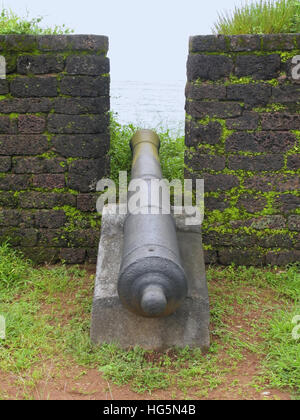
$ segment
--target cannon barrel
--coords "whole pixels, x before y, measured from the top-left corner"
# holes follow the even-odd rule
[[[172,214],[163,214],[162,209],[163,205],[161,200],[156,204],[151,203],[151,179],[162,180],[162,174],[159,157],[160,140],[156,133],[150,130],[139,130],[133,136],[130,143],[133,155],[131,180],[140,179],[147,183],[147,209],[141,215],[141,207],[139,212],[128,212],[124,225],[124,234],[123,253],[118,282],[118,294],[123,305],[132,312],[145,317],[161,317],[169,315],[177,309],[187,294],[187,283],[184,270],[181,264],[176,232],[175,222]]]

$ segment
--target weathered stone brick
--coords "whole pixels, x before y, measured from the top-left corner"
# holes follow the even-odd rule
[[[56,151],[61,155],[65,157],[74,157],[95,158],[99,158],[104,156],[108,152],[109,146],[109,134],[97,135],[91,135],[85,134],[83,135],[66,135],[58,136],[53,139],[53,145]]]
[[[86,258],[88,263],[92,264],[96,264],[97,260],[98,249],[97,247],[95,248],[87,248],[86,251]]]
[[[258,175],[247,178],[244,182],[245,188],[265,192],[272,191],[272,190],[281,192],[297,190],[300,188],[300,182],[299,176],[285,175],[271,175],[257,176]]]
[[[266,256],[266,264],[281,266],[284,266],[291,263],[299,262],[300,258],[300,251],[292,250],[283,251],[285,250],[281,251],[272,251],[267,253]]]
[[[221,264],[225,265],[229,265],[233,263],[240,265],[251,266],[249,265],[259,266],[264,264],[264,257],[261,252],[254,250],[245,250],[225,248],[218,251],[219,256],[219,260]]]
[[[25,257],[30,259],[31,260],[36,264],[42,264],[46,263],[53,264],[57,263],[59,260],[59,250],[58,248],[42,247],[38,247],[34,246],[36,247],[25,247],[20,248],[20,249]]]
[[[101,114],[105,113],[109,111],[110,103],[109,98],[107,95],[106,97],[90,98],[69,98],[63,97],[55,98],[53,104],[54,111],[59,114],[72,114],[76,115],[85,114]]]
[[[239,248],[243,248],[255,245],[256,236],[245,234],[232,234],[226,233],[221,235],[220,232],[214,231],[210,231],[203,234],[203,239],[204,243],[212,245],[216,247],[233,246]]]
[[[88,160],[79,160],[75,161],[70,164],[67,182],[67,186],[73,190],[77,190],[81,192],[86,192],[95,191],[96,185],[99,180],[105,175],[106,168],[104,167],[102,159],[90,159]]]
[[[187,146],[194,146],[201,143],[216,144],[220,141],[222,133],[222,127],[220,123],[216,122],[211,122],[206,125],[197,124],[195,121],[186,120],[186,126],[185,131],[186,135],[185,138],[185,142]]]
[[[240,170],[238,169],[249,171],[267,171],[278,170],[284,167],[284,159],[282,155],[270,155],[248,156],[240,156],[234,155],[236,156],[230,156],[228,162],[228,168],[234,170]]]
[[[108,116],[104,115],[79,115],[75,116],[71,115],[55,114],[51,114],[48,118],[48,131],[51,133],[82,134],[80,133],[88,134],[101,133],[107,129],[108,121]]]
[[[269,234],[264,237],[259,238],[258,245],[264,248],[287,248],[285,249],[291,248],[293,244],[291,238],[287,235],[281,234],[269,235]]]
[[[198,176],[194,176],[193,178],[203,178],[204,180],[204,186],[205,192],[208,192],[222,190],[229,190],[235,187],[239,186],[239,180],[236,176],[227,174],[218,174],[214,175],[210,174],[202,174]]]
[[[300,215],[291,215],[288,219],[288,228],[293,231],[300,231]]]
[[[187,83],[185,91],[186,98],[198,100],[205,99],[225,99],[226,97],[226,87],[223,85],[215,85],[202,83],[201,85],[191,84],[193,83]]]
[[[97,218],[93,217],[94,218],[89,220],[85,218],[76,219],[78,218],[73,219],[72,217],[68,217],[68,219],[66,225],[66,227],[67,231],[69,227],[70,227],[72,231],[76,229],[76,231],[81,230],[88,229],[92,227],[91,224],[91,220],[95,220]]]
[[[4,207],[13,208],[17,207],[18,205],[18,198],[13,192],[1,191],[0,194],[0,206]]]
[[[298,114],[293,115],[289,114],[277,113],[265,113],[261,115],[261,122],[263,130],[298,130],[300,127],[300,115]]]
[[[43,35],[37,37],[37,42],[38,48],[42,51],[88,51],[98,53],[106,53],[108,49],[108,37],[104,36],[96,35],[55,35],[57,36],[49,35]]]
[[[0,79],[0,93],[1,95],[5,95],[9,93],[9,90],[8,81],[4,79]]]
[[[97,247],[99,243],[100,234],[100,230],[96,229],[82,229],[84,230],[80,230],[72,232],[67,233],[68,240],[69,242],[69,247],[70,245],[73,247],[80,248],[91,247],[89,248],[96,247]]]
[[[52,209],[57,206],[58,207],[66,206],[64,205],[75,207],[76,205],[76,196],[72,194],[66,193],[47,193],[31,191],[27,192],[20,193],[19,198],[20,207],[28,209]],[[0,204],[1,202],[1,194],[0,196]]]
[[[233,69],[233,62],[230,58],[223,55],[208,55],[197,54],[193,55],[189,55],[187,63],[187,75],[188,81],[193,81],[198,79],[207,80],[214,80],[223,79],[229,76]]]
[[[294,103],[299,101],[300,93],[300,86],[292,85],[282,85],[284,86],[280,86],[272,87],[272,97],[271,101],[277,103]]]
[[[66,76],[62,78],[60,85],[60,92],[63,94],[72,96],[93,97],[101,96],[105,96],[109,95],[109,77],[99,76],[101,77],[85,76]]]
[[[10,117],[6,116],[0,116],[0,134],[13,134],[17,133],[17,127],[16,120],[15,118],[11,119]]]
[[[219,171],[224,169],[225,167],[225,158],[224,156],[212,155],[206,155],[200,154],[196,152],[191,157],[190,153],[186,153],[185,162],[186,164],[194,170],[212,170]]]
[[[5,50],[11,52],[11,51],[24,52],[31,52],[36,50],[37,48],[37,36],[33,35],[28,35],[24,36],[24,34],[11,34],[7,35],[4,35],[2,39],[2,44],[6,45],[5,46]]]
[[[216,197],[205,197],[204,201],[205,203],[205,208],[209,210],[218,210],[222,211],[230,206],[229,201],[226,201],[223,195],[222,196]]]
[[[44,173],[62,173],[66,171],[67,167],[67,162],[60,158],[51,158],[51,159],[39,157],[27,157],[25,158],[21,157],[17,157],[13,159],[13,172],[18,173],[33,173],[37,174]]]
[[[49,247],[67,247],[68,245],[68,240],[67,235],[65,231],[61,229],[46,229],[40,228],[39,231],[38,245],[40,246]]]
[[[300,197],[293,194],[283,194],[276,198],[273,206],[282,212],[288,212],[294,210],[295,210],[300,207]]]
[[[37,230],[28,228],[5,227],[7,228],[1,228],[0,231],[0,241],[3,242],[7,240],[8,240],[11,245],[14,246],[32,247],[36,245],[38,236]]]
[[[217,262],[218,257],[217,256],[217,252],[212,250],[204,250],[204,258],[205,264],[216,264]]]
[[[250,112],[244,111],[242,116],[235,118],[226,120],[226,126],[228,129],[239,130],[253,130],[257,129],[259,121],[259,114],[254,112]]]
[[[287,169],[292,170],[298,170],[300,167],[300,154],[296,154],[298,155],[289,155],[287,159]]]
[[[36,135],[0,135],[0,155],[34,155],[41,154],[45,152],[49,149],[49,145],[46,136]]]
[[[1,176],[0,179],[0,190],[13,191],[21,190],[27,188],[31,185],[31,181],[30,176],[26,175],[5,174],[5,176]]]
[[[237,117],[242,114],[242,108],[240,104],[228,102],[219,102],[215,101],[211,102],[211,101],[207,102],[195,101],[188,101],[186,104],[186,112],[193,117],[198,119],[205,118],[206,116],[218,118],[224,118]]]
[[[9,53],[7,53],[4,55],[6,60],[6,75],[8,75],[13,74],[17,72],[17,57],[18,57],[17,53],[16,53],[9,51]]]
[[[83,263],[85,259],[86,254],[86,250],[84,249],[78,249],[64,248],[60,250],[60,254],[59,255],[61,260],[66,262],[68,264],[74,264]]]
[[[39,74],[58,73],[64,71],[64,57],[61,55],[57,55],[42,54],[38,55],[22,55],[18,57],[17,64],[17,72],[20,74]]]
[[[65,178],[64,174],[40,174],[38,175],[34,175],[33,178],[33,186],[39,188],[55,189],[56,188],[64,188],[65,186]]]
[[[34,214],[31,212],[26,211],[22,210],[8,209],[3,209],[5,210],[0,210],[0,226],[15,226],[21,228],[28,227],[32,227],[34,224]]]
[[[77,197],[77,206],[78,210],[86,212],[95,212],[96,210],[96,204],[98,196],[94,194],[79,194]]]
[[[57,81],[55,77],[49,77],[18,77],[12,80],[10,87],[10,91],[12,96],[21,97],[53,97],[57,96]]]
[[[50,98],[14,98],[12,99],[4,99],[0,101],[0,112],[5,114],[14,113],[28,113],[49,112],[51,108],[51,102]]]
[[[44,117],[42,117],[34,115],[19,115],[18,120],[18,129],[20,133],[34,134],[41,133],[45,131],[46,122]]]
[[[294,250],[295,249],[300,250],[300,234],[296,234],[298,235],[294,236],[293,243]]]
[[[37,227],[55,229],[64,226],[65,222],[66,222],[66,218],[65,214],[63,210],[40,210],[35,213],[35,224]]]
[[[85,55],[81,56],[76,54],[75,56],[71,56],[67,57],[66,64],[66,73],[77,75],[77,74],[82,75],[98,76],[109,72],[110,68],[109,67],[109,59],[103,56],[91,55]]]
[[[283,153],[292,148],[296,143],[297,139],[293,134],[284,132],[280,132],[260,131],[261,132],[249,133],[240,133],[242,132],[234,133],[226,139],[226,151],[229,152],[243,151],[254,152],[254,153],[259,152]]]
[[[200,36],[191,36],[189,39],[189,51],[194,53],[197,52],[215,52],[219,51],[221,52],[226,51],[226,41],[225,36],[221,35],[202,35]]]
[[[228,37],[230,45],[230,51],[234,51],[239,52],[260,50],[261,38],[259,35],[234,35],[229,37]]]
[[[244,194],[238,199],[237,206],[239,208],[245,209],[247,212],[252,213],[259,212],[263,210],[267,203],[266,199],[262,197],[253,195],[254,194]]]
[[[85,229],[83,230],[79,230],[76,232],[72,232],[68,233],[68,236],[69,244],[75,247],[81,248],[86,247],[95,247],[99,244],[100,231],[99,231],[95,229]]]
[[[238,229],[247,227],[248,228],[250,227],[253,219],[243,219],[241,220],[230,220],[229,223],[232,229]]]
[[[76,248],[97,247],[99,243],[100,234],[100,230],[94,229],[86,229],[82,230],[79,230],[75,232],[69,232],[67,236],[68,236],[69,246],[76,247]]]
[[[0,157],[0,172],[6,172],[10,171],[11,167],[11,157]]]
[[[256,218],[257,219],[252,219],[251,226],[253,228],[258,230],[269,229],[285,229],[286,227],[286,221],[284,217],[280,215],[272,215],[268,216],[267,216]]]
[[[293,34],[265,34],[262,38],[263,42],[263,50],[267,51],[288,50],[293,50],[295,47],[295,35]]]
[[[280,72],[280,66],[281,62],[279,54],[272,54],[268,55],[261,56],[253,55],[247,55],[237,56],[236,60],[236,64],[235,73],[237,77],[241,77],[250,76],[257,80],[264,80],[276,78]]]
[[[260,83],[258,84],[250,83],[252,84],[236,84],[227,86],[227,100],[239,100],[245,102],[245,104],[256,105],[263,105],[267,104],[271,96],[272,91],[270,85]]]

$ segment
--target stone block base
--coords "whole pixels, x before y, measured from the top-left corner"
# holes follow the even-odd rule
[[[184,219],[188,216],[175,215],[178,241],[183,265],[188,282],[188,294],[184,302],[176,312],[169,316],[161,318],[147,318],[135,315],[123,307],[118,297],[117,288],[118,277],[122,254],[123,242],[123,227],[125,216],[111,213],[110,207],[106,207],[103,212],[102,223],[102,230],[99,249],[92,314],[91,339],[94,344],[115,343],[124,348],[139,346],[145,349],[162,350],[175,346],[181,348],[188,346],[201,348],[205,352],[209,347],[209,303],[205,272],[200,226],[187,226]]]

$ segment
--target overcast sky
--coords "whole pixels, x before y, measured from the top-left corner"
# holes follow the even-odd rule
[[[240,4],[240,0],[116,0],[51,0],[47,1],[35,0],[2,0],[4,7],[12,9],[19,14],[25,15],[27,9],[31,17],[44,16],[44,24],[48,26],[56,24],[60,25],[64,23],[78,34],[97,34],[109,36],[110,42],[111,75],[114,80],[169,81],[185,79],[185,67],[188,50],[188,39],[190,35],[205,34],[212,34],[212,27],[217,18],[219,12],[233,8],[235,4]]]

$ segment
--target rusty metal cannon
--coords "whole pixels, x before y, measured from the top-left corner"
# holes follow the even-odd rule
[[[183,347],[187,346],[198,347],[205,351],[209,348],[209,303],[201,235],[201,225],[190,224],[192,216],[185,213],[172,215],[168,209],[171,203],[162,197],[154,201],[151,181],[163,181],[159,158],[160,139],[154,132],[149,130],[142,130],[135,133],[131,141],[133,158],[131,183],[140,183],[144,185],[143,191],[140,195],[140,205],[132,208],[130,203],[135,197],[135,188],[129,188],[127,205],[128,211],[124,212],[123,201],[116,205],[108,205],[103,208],[101,232],[92,312],[91,339],[94,344],[116,343],[126,348],[138,345],[146,349],[161,350],[174,346]]]
[[[153,179],[162,180],[162,174],[159,157],[160,140],[156,133],[150,130],[138,130],[131,140],[131,146],[133,157],[131,179],[144,181],[147,185],[146,193],[147,197],[137,211],[128,213],[124,225],[124,242],[122,262],[118,282],[118,294],[123,305],[128,309],[136,314],[148,317],[161,317],[169,315],[177,309],[186,296],[187,292],[187,283],[184,270],[182,266],[177,239],[175,222],[172,214],[163,214],[163,199],[154,202],[151,192],[151,183]]]

